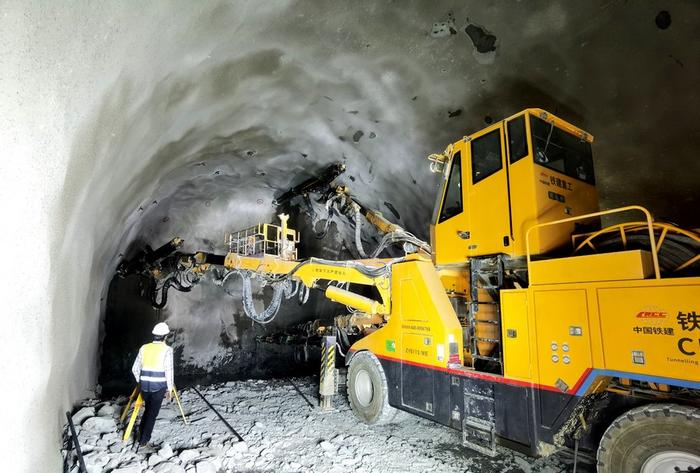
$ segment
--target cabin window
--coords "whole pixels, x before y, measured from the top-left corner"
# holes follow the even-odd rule
[[[534,159],[535,163],[590,184],[595,184],[592,156],[591,143],[559,128],[537,117],[532,116],[531,127]]]
[[[463,209],[461,181],[461,152],[456,152],[453,157],[448,182],[438,223],[440,223],[452,217],[461,213]]]
[[[528,155],[528,147],[526,135],[525,120],[524,114],[510,121],[507,123],[508,140],[510,163],[512,164]]]
[[[501,149],[500,128],[493,131],[471,141],[472,167],[472,179],[474,185],[502,169]]]

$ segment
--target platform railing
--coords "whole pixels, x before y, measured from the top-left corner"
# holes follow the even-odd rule
[[[643,223],[648,229],[650,245],[650,251],[652,255],[655,276],[656,280],[661,278],[658,257],[658,248],[656,242],[654,231],[654,221],[652,215],[646,208],[639,206],[627,206],[614,209],[607,210],[559,220],[537,224],[530,227],[526,233],[526,252],[528,271],[529,273],[531,269],[530,234],[534,230],[540,228],[589,219],[597,217],[634,211],[641,212],[645,218],[645,223]]]

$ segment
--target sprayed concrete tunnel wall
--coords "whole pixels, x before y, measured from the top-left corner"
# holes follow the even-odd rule
[[[425,237],[437,181],[427,170],[425,155],[442,150],[449,141],[526,107],[538,105],[592,131],[599,189],[604,207],[637,202],[680,224],[696,224],[699,134],[697,78],[700,66],[693,55],[700,45],[698,6],[692,1],[628,3],[623,1],[581,3],[538,1],[485,4],[473,2],[175,2],[171,4],[6,2],[0,17],[1,63],[0,135],[4,229],[1,248],[16,259],[2,275],[4,310],[0,348],[4,380],[14,388],[3,392],[12,441],[2,441],[1,457],[18,471],[58,471],[61,413],[95,387],[110,282],[120,257],[141,241],[156,247],[177,234],[186,240],[185,250],[218,249],[224,232],[275,218],[270,202],[278,191],[336,161],[348,164],[347,183],[369,205],[382,210],[417,235]],[[237,325],[231,298],[202,286],[198,294],[173,298],[165,315],[184,336],[185,355],[203,366],[216,367],[222,323],[227,331]],[[321,256],[344,256],[345,227],[318,247]],[[670,10],[670,24],[655,20],[660,10]],[[297,321],[309,314],[292,313]]]

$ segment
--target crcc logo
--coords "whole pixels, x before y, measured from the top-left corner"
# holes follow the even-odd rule
[[[660,311],[639,311],[636,316],[637,318],[650,319],[661,319],[666,318],[668,314],[666,312]]]

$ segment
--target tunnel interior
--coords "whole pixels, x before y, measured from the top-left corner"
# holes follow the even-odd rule
[[[377,25],[392,10],[373,7],[368,11],[372,26],[351,30],[340,19],[335,27],[349,36],[335,35],[332,44],[304,40],[311,29],[319,37],[318,11],[296,8],[294,26],[273,20],[266,37],[249,42],[237,34],[234,49],[222,42],[207,56],[169,72],[145,89],[131,80],[118,80],[105,95],[92,124],[95,130],[86,151],[96,162],[85,213],[106,221],[95,226],[96,254],[102,258],[88,284],[100,293],[100,384],[107,392],[128,382],[128,366],[151,324],[165,319],[176,328],[175,345],[182,377],[217,379],[274,376],[289,370],[311,373],[314,363],[295,364],[295,347],[262,343],[265,336],[314,318],[330,317],[343,308],[315,296],[304,308],[286,306],[276,323],[266,327],[246,320],[239,302],[209,282],[186,294],[174,293],[166,308],[154,311],[143,299],[143,282],[114,278],[109,269],[145,244],[156,247],[175,236],[184,238],[186,251],[226,252],[224,233],[275,220],[277,211],[293,214],[292,225],[303,233],[300,258],[313,256],[337,260],[357,258],[351,227],[340,221],[323,240],[311,238],[325,216],[322,204],[299,198],[279,209],[273,198],[336,161],[349,169],[339,180],[367,203],[425,240],[439,178],[429,173],[424,157],[459,136],[474,131],[530,105],[547,109],[591,131],[596,138],[595,163],[604,207],[625,203],[637,188],[654,188],[635,197],[653,205],[656,214],[684,225],[692,222],[687,210],[698,203],[686,174],[672,171],[681,167],[698,135],[677,115],[680,104],[671,102],[671,90],[693,77],[671,52],[665,53],[663,66],[649,63],[651,51],[671,50],[663,17],[654,24],[625,20],[626,29],[615,28],[612,13],[595,9],[583,24],[557,4],[530,13],[519,42],[508,30],[496,35],[449,7],[428,32],[417,27],[418,18],[433,18],[435,13],[417,11],[384,30]],[[518,17],[518,5],[497,14],[488,10],[480,16],[504,24]],[[219,15],[229,13],[223,5],[201,17],[201,21],[224,25]],[[566,46],[546,47],[554,35],[562,35],[566,27],[579,32],[565,35]],[[659,182],[672,179],[675,198],[659,198],[670,189]],[[624,172],[632,162],[655,172]],[[636,74],[640,67],[655,77],[641,81]],[[617,59],[625,54],[631,60],[622,70]],[[667,127],[671,113],[679,126]],[[622,112],[635,114],[634,125]],[[685,100],[698,100],[692,91]]]
[[[313,292],[307,304],[285,303],[273,323],[261,326],[245,316],[240,302],[240,284],[233,282],[228,293],[207,279],[187,293],[172,291],[164,309],[153,308],[138,277],[118,278],[117,266],[147,245],[155,248],[175,237],[184,238],[183,252],[226,253],[225,233],[276,220],[279,212],[291,214],[290,225],[301,232],[300,258],[355,259],[354,228],[348,219],[336,218],[324,238],[316,238],[327,216],[323,203],[298,197],[282,206],[273,205],[275,197],[337,162],[348,168],[338,180],[369,206],[426,241],[440,177],[430,172],[426,157],[461,137],[530,106],[545,109],[592,133],[596,179],[602,209],[634,203],[649,207],[658,217],[687,227],[697,226],[700,131],[697,126],[699,63],[692,58],[700,42],[697,28],[700,12],[692,2],[639,4],[617,1],[570,4],[566,2],[511,2],[504,4],[362,2],[344,5],[297,2],[212,2],[148,6],[140,12],[125,4],[104,4],[82,16],[83,4],[62,7],[38,3],[8,8],[6,35],[18,44],[16,53],[6,52],[10,82],[20,100],[6,101],[7,115],[29,128],[7,127],[8,144],[23,135],[32,145],[9,147],[45,158],[43,169],[16,179],[21,190],[3,196],[10,206],[17,196],[40,195],[39,223],[46,235],[30,236],[22,245],[46,247],[35,263],[51,269],[43,277],[42,309],[20,307],[16,313],[42,313],[41,329],[22,320],[22,332],[39,337],[45,352],[12,369],[31,371],[32,401],[18,411],[17,471],[40,471],[43,463],[59,468],[62,412],[82,398],[128,394],[132,386],[131,363],[156,322],[165,321],[172,327],[178,382],[185,386],[244,380],[316,375],[320,347],[282,341],[280,334],[311,319],[330,319],[346,310]],[[35,223],[18,214],[19,229],[29,236]],[[373,248],[381,237],[367,228],[364,243]],[[266,304],[270,295],[261,289],[256,304]]]

